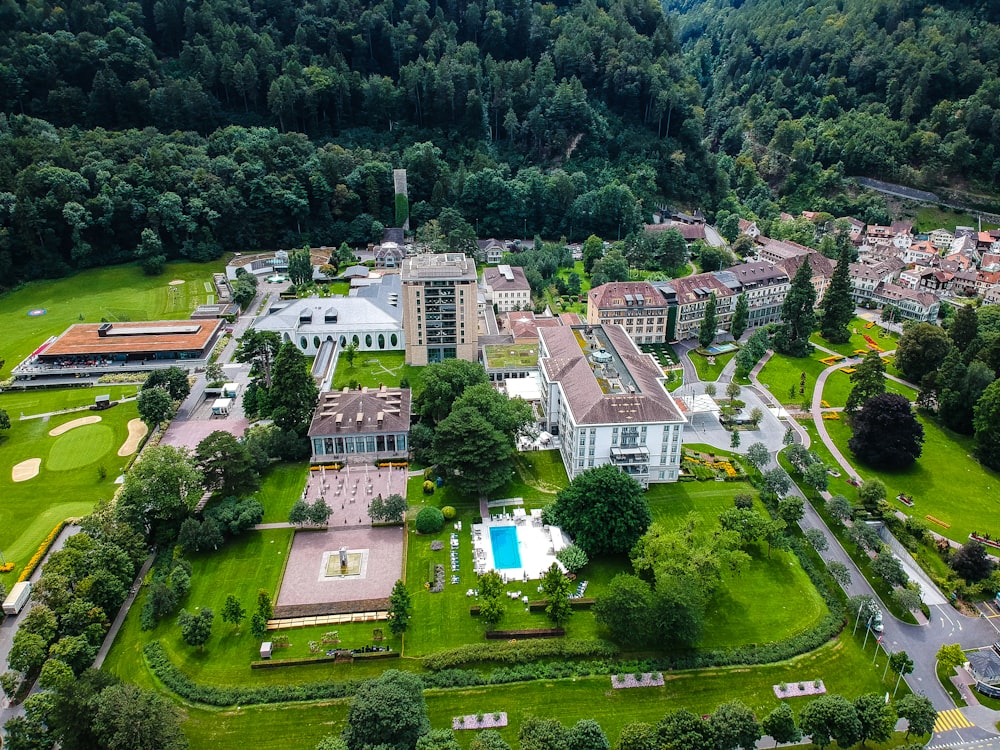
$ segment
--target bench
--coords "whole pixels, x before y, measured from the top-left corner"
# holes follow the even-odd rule
[[[939,519],[931,515],[925,515],[925,519],[946,529],[950,528],[950,524]]]

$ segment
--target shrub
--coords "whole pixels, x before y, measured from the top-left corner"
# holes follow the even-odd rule
[[[444,506],[441,510],[443,515],[446,520],[451,520],[455,518],[457,514],[456,509],[452,506]]]
[[[564,565],[568,571],[575,573],[587,565],[588,558],[585,552],[575,544],[571,544],[556,553],[556,559]]]
[[[422,534],[433,534],[439,532],[443,527],[445,519],[444,514],[437,508],[428,506],[420,510],[415,519],[415,526],[417,531]]]
[[[423,490],[424,494],[430,495],[435,492],[435,486],[434,482],[430,480],[426,480],[423,484]]]

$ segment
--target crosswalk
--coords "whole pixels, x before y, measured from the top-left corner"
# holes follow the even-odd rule
[[[934,728],[934,732],[942,732],[975,726],[966,719],[959,709],[950,709],[938,713]]]

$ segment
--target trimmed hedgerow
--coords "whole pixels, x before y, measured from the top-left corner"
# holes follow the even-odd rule
[[[443,670],[467,664],[492,662],[508,664],[523,664],[547,658],[613,657],[619,653],[618,647],[608,641],[598,640],[553,640],[544,639],[501,643],[496,642],[469,644],[426,656],[423,660],[425,667],[433,671]]]

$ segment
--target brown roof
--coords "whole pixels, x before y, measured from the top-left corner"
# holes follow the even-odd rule
[[[54,342],[46,348],[42,356],[47,358],[61,356],[81,356],[101,354],[123,354],[149,352],[192,351],[207,349],[218,329],[224,324],[222,320],[176,321],[165,321],[83,324],[72,325]],[[99,329],[106,326],[105,336],[99,336]]]
[[[813,277],[819,276],[830,278],[837,263],[819,253],[811,250],[808,254],[785,259],[776,264],[785,271],[789,279],[793,279],[799,268],[807,257],[808,257]]]
[[[664,298],[654,286],[645,280],[641,282],[610,282],[590,290],[588,297],[588,304],[593,304],[599,309],[604,309],[618,307],[635,307],[634,303],[627,304],[627,298],[631,297],[634,301],[641,297],[643,301],[643,307],[661,307],[666,305]]]
[[[663,375],[650,354],[642,354],[622,327],[613,325],[593,326],[602,329],[635,384],[635,393],[604,393],[576,337],[576,330],[568,327],[542,329],[538,333],[548,355],[539,360],[549,381],[561,383],[567,404],[577,424],[603,424],[629,422],[673,422],[684,421],[684,417],[662,384]]]
[[[407,389],[388,388],[384,387],[377,389],[363,388],[359,390],[348,390],[325,392],[320,395],[309,430],[310,437],[340,434],[347,435],[366,433],[399,432],[409,430],[410,420],[411,390]]]
[[[483,282],[493,290],[505,291],[530,291],[530,285],[526,278],[523,268],[504,264],[496,267],[487,267],[483,273]]]
[[[667,285],[675,291],[678,305],[684,305],[708,299],[711,293],[715,293],[717,298],[727,297],[735,294],[734,290],[725,284],[712,273],[703,273],[697,275],[670,280]]]
[[[498,318],[502,323],[501,329],[510,332],[517,339],[538,339],[538,328],[549,327],[557,327],[565,324],[560,317],[540,317],[529,311],[513,311],[500,314]]]

